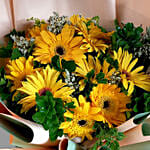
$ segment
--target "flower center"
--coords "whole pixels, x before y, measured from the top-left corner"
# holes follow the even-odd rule
[[[86,120],[79,120],[78,123],[80,126],[85,126],[87,122]]]
[[[44,88],[39,90],[39,95],[41,96],[45,96],[47,91],[51,91],[50,90],[49,88]]]
[[[125,69],[124,71],[123,69],[122,74],[125,74],[127,78],[131,76],[130,75]]]
[[[104,101],[103,105],[103,109],[104,109],[109,107],[109,101]]]
[[[56,53],[60,55],[64,55],[64,48],[60,46],[59,46],[57,47],[56,48]]]

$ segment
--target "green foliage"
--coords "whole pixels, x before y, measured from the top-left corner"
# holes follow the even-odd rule
[[[36,26],[40,27],[42,25],[40,24],[45,24],[45,21],[43,20],[41,20],[37,18],[32,17],[26,20],[29,21],[34,21],[34,26]]]
[[[14,35],[21,36],[25,37],[25,31],[16,31],[14,28],[10,33],[5,36],[9,38],[10,38],[10,35]]]
[[[86,83],[84,90],[83,89],[82,94],[86,96],[88,98],[90,94],[90,93],[92,90],[94,86],[95,86],[97,85],[91,82],[91,78],[93,78],[95,74],[95,70],[93,68],[91,71],[87,73],[86,78],[84,81],[85,85]]]
[[[75,108],[74,102],[68,102],[70,103],[66,103],[64,106],[65,109],[70,109],[71,107],[71,109]]]
[[[106,57],[106,61],[113,67],[117,69],[118,69],[118,61],[113,59],[110,55],[111,54],[107,54]]]
[[[144,67],[144,71],[146,71],[149,66],[150,58],[150,27],[147,27],[146,29],[146,33],[142,34],[141,41],[143,45],[142,47],[135,48],[134,51],[134,55],[133,53],[134,58],[138,58],[139,61],[138,62],[139,67],[141,65],[145,66]]]
[[[124,25],[122,26],[124,27],[120,27],[117,21],[115,21],[116,31],[112,36],[112,49],[118,51],[119,47],[121,47],[125,50],[129,50],[129,52],[134,53],[134,48],[140,47],[142,46],[141,39],[141,34],[143,31],[144,30],[140,27],[136,27],[132,24],[134,23],[128,23]]]
[[[53,67],[58,71],[61,71],[60,60],[59,56],[57,55],[55,55],[52,59],[52,64],[51,62],[52,66]]]
[[[97,150],[97,147],[101,146],[99,147],[101,147],[100,150],[119,150],[120,148],[118,141],[120,141],[124,138],[124,134],[122,132],[118,132],[116,128],[109,128],[108,125],[101,122],[95,122],[94,126],[93,127],[96,131],[96,136],[98,139],[97,141],[91,149],[92,150]]]
[[[32,117],[34,121],[40,124],[42,124],[45,130],[49,130],[49,134],[51,142],[56,140],[58,136],[62,136],[63,134],[63,130],[59,129],[60,124],[64,121],[64,114],[65,110],[63,106],[63,101],[59,98],[54,98],[51,92],[47,91],[45,95],[41,96],[40,97],[37,93],[36,95],[36,99],[37,107],[38,110]]]
[[[100,62],[104,62],[105,58],[106,60],[110,65],[110,66],[115,68],[118,69],[118,61],[113,59],[109,53],[105,54],[101,52],[101,54],[98,58]]]
[[[94,77],[95,73],[94,69],[93,69],[89,72],[88,72],[86,76],[88,80],[89,80]]]
[[[19,59],[18,58],[23,56],[19,50],[17,49],[19,48],[14,48],[16,49],[13,49],[11,57],[11,60]]]
[[[10,100],[11,96],[11,93],[8,91],[10,91],[10,87],[11,85],[9,81],[9,79],[8,81],[5,77],[5,71],[3,66],[1,69],[0,67],[0,96],[2,100]]]
[[[72,61],[67,61],[63,59],[62,60],[61,64],[62,62],[62,69],[64,72],[66,68],[69,72],[74,72],[76,68],[76,66],[75,62],[71,60]]]
[[[99,25],[100,21],[100,17],[98,16],[96,16],[92,18],[86,23],[87,28],[89,26],[90,26],[91,23],[93,23],[98,27],[100,28],[102,32],[106,33],[107,32],[106,29]]]
[[[2,58],[6,58],[11,57],[12,50],[13,46],[13,43],[10,39],[6,47],[1,47],[0,50],[0,57]]]
[[[102,72],[101,72],[97,74],[96,77],[97,82],[100,83],[107,84],[108,82],[108,80],[104,78],[105,76],[106,75]]]
[[[52,59],[52,63],[51,63],[54,68],[58,71],[66,72],[65,71],[66,68],[69,72],[74,72],[76,68],[76,66],[75,62],[71,60],[72,61],[67,61],[63,59],[62,58],[61,65],[60,64],[60,57],[57,55],[55,55]],[[62,64],[62,68],[61,66]]]
[[[144,93],[140,96],[136,97],[132,99],[133,103],[133,107],[134,105],[133,110],[135,113],[147,112],[150,111],[150,93],[145,93],[147,92]]]

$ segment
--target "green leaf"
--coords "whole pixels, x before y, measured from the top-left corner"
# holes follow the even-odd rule
[[[142,125],[142,132],[144,136],[150,136],[150,124],[146,122],[145,121]]]
[[[102,72],[100,72],[100,73],[96,75],[96,79],[98,83],[101,83],[106,84],[108,80],[106,79],[104,79],[105,74]]]
[[[15,48],[12,52],[11,60],[13,60],[18,59],[18,58],[23,56],[19,50],[17,49],[19,48]]]
[[[74,102],[68,102],[70,103],[66,103],[64,106],[64,108],[68,109],[71,108],[75,108],[76,106],[75,107]]]
[[[93,68],[91,71],[87,73],[86,77],[89,79],[93,77],[95,73],[94,69]]]
[[[52,59],[52,65],[57,71],[61,71],[60,63],[60,59],[58,55],[55,55]]]
[[[46,112],[36,112],[32,117],[34,121],[36,121],[38,123],[43,123],[45,118]]]
[[[112,150],[110,148],[106,146],[103,146],[99,149],[102,150]]]
[[[98,80],[99,79],[103,79],[105,75],[103,72],[100,72],[100,73],[96,75],[96,79]]]
[[[150,112],[145,112],[143,113],[138,114],[134,117],[133,121],[135,124],[139,124],[143,122],[150,114]]]
[[[50,91],[46,91],[43,96],[38,96],[40,95],[36,94],[36,99],[37,107],[38,109],[36,113],[32,116],[33,120],[40,124],[42,124],[45,130],[49,130],[50,135],[49,133],[50,139],[51,141],[55,141],[57,139],[58,135],[62,134],[62,130],[59,129],[60,124],[64,121],[64,112],[63,101],[59,98],[54,98],[51,92]]]
[[[2,78],[1,80],[0,78],[0,86],[6,84],[6,80]]]
[[[63,59],[62,58],[62,62],[60,63],[62,63],[62,67],[65,72],[65,68],[66,69],[70,72],[74,72],[76,68],[76,66],[75,62],[71,60],[72,61],[67,61]]]

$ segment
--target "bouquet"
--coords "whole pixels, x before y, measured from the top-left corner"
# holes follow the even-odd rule
[[[121,24],[115,21],[116,30],[112,31],[108,31],[99,24],[99,17],[87,18],[81,15],[74,15],[70,17],[64,16],[59,16],[56,12],[47,21],[36,18],[31,18],[27,20],[33,25],[25,31],[18,31],[14,30],[6,36],[7,40],[7,45],[0,48],[0,57],[5,58],[5,64],[0,70],[0,93],[1,101],[14,113],[23,118],[39,124],[43,126],[44,130],[48,131],[50,141],[55,141],[63,136],[77,143],[80,149],[108,149],[115,150],[119,149],[119,141],[125,137],[120,127],[128,122],[129,119],[135,116],[134,123],[140,123],[150,115],[150,77],[149,72],[150,48],[150,30],[149,26],[144,34],[142,26],[135,27],[133,23]],[[143,135],[149,135],[149,125],[148,122],[143,128]]]

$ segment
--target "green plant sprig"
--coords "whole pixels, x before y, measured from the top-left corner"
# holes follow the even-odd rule
[[[91,149],[92,150],[97,150],[98,147],[100,147],[100,150],[119,150],[120,148],[118,141],[120,141],[125,137],[123,133],[122,132],[118,132],[116,128],[109,128],[108,125],[101,122],[95,122],[94,126],[93,127],[96,131],[96,138],[98,138],[97,142],[94,145]]]
[[[37,93],[36,95],[37,111],[32,117],[34,121],[40,124],[42,124],[45,130],[49,130],[49,134],[51,142],[56,140],[58,136],[62,136],[63,134],[63,130],[61,129],[59,129],[60,124],[64,121],[64,114],[65,110],[63,106],[63,101],[59,98],[54,98],[51,92],[47,91],[44,96],[39,96]]]
[[[75,108],[74,104],[73,102],[64,104],[64,103],[61,98],[54,98],[51,92],[50,91],[46,91],[46,93],[44,95],[40,96],[37,94],[36,95],[37,111],[32,117],[34,121],[40,124],[44,127],[45,130],[49,130],[49,134],[51,142],[56,140],[59,135],[60,138],[63,134],[63,130],[61,129],[59,129],[59,127],[62,122],[64,122],[64,114],[66,111],[67,110]]]
[[[122,27],[119,25],[117,20],[115,20],[116,31],[112,36],[112,49],[118,51],[119,47],[121,47],[125,50],[127,50],[132,53],[134,53],[134,48],[137,48],[142,46],[141,37],[141,35],[143,31],[142,27],[138,26],[140,27],[135,27],[133,23],[121,24],[124,26]]]

